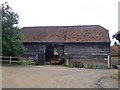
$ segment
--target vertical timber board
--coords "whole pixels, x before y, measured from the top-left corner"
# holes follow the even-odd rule
[[[44,58],[45,60],[44,56],[45,52],[44,48],[45,50],[44,45],[43,43],[23,43],[24,45],[27,49],[27,53],[28,53],[32,54],[30,55],[32,58],[36,58],[36,54],[38,55],[38,59],[37,62],[38,60],[37,64],[44,64],[45,61]]]
[[[110,52],[110,44],[108,43],[74,43],[70,44],[65,44],[64,50],[66,54],[67,53],[69,57],[77,57],[88,56],[89,57],[94,56],[97,55],[95,56],[99,55],[97,56],[101,55],[102,57],[102,55],[106,57],[107,57],[107,56]]]

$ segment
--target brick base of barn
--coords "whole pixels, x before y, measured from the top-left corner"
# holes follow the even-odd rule
[[[101,59],[98,58],[98,60],[94,59],[84,59],[86,60],[80,59],[70,59],[70,62],[81,62],[85,64],[92,64],[90,65],[95,64],[107,64],[107,60]]]
[[[92,66],[96,66],[102,68],[107,68],[108,61],[103,58],[94,58],[96,59],[92,58],[94,59],[69,59],[69,63],[79,62],[83,64],[85,66],[83,67]]]
[[[119,57],[115,56],[111,56],[111,63],[112,65],[116,65],[120,64],[120,55]]]

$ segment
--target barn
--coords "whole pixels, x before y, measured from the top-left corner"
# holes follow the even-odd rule
[[[103,27],[99,25],[80,25],[76,26],[47,26],[29,27],[24,27],[22,28],[23,36],[23,43],[26,48],[27,48],[27,52],[22,56],[26,57],[30,57],[35,59],[38,64],[45,64],[46,62],[50,62],[53,57],[53,53],[55,48],[60,48],[68,57],[70,62],[71,61],[79,61],[84,63],[85,64],[107,64],[106,58],[110,55],[110,44],[109,31],[107,30]]]

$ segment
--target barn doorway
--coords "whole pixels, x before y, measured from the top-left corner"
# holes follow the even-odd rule
[[[46,62],[51,62],[51,58],[52,60],[54,53],[54,49],[53,51],[54,46],[52,45],[46,45],[46,48],[45,59]]]
[[[45,56],[45,61],[50,63],[51,61],[55,56],[55,51],[56,49],[61,51],[64,52],[64,45],[56,45],[50,44],[52,45],[48,44],[50,45],[46,45]],[[61,53],[61,55],[62,55],[62,54]]]

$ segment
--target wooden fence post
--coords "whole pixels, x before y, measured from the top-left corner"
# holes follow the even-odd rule
[[[10,60],[9,64],[11,64],[11,57],[10,55]]]
[[[66,61],[66,66],[68,66],[68,62],[69,63],[67,58]]]

